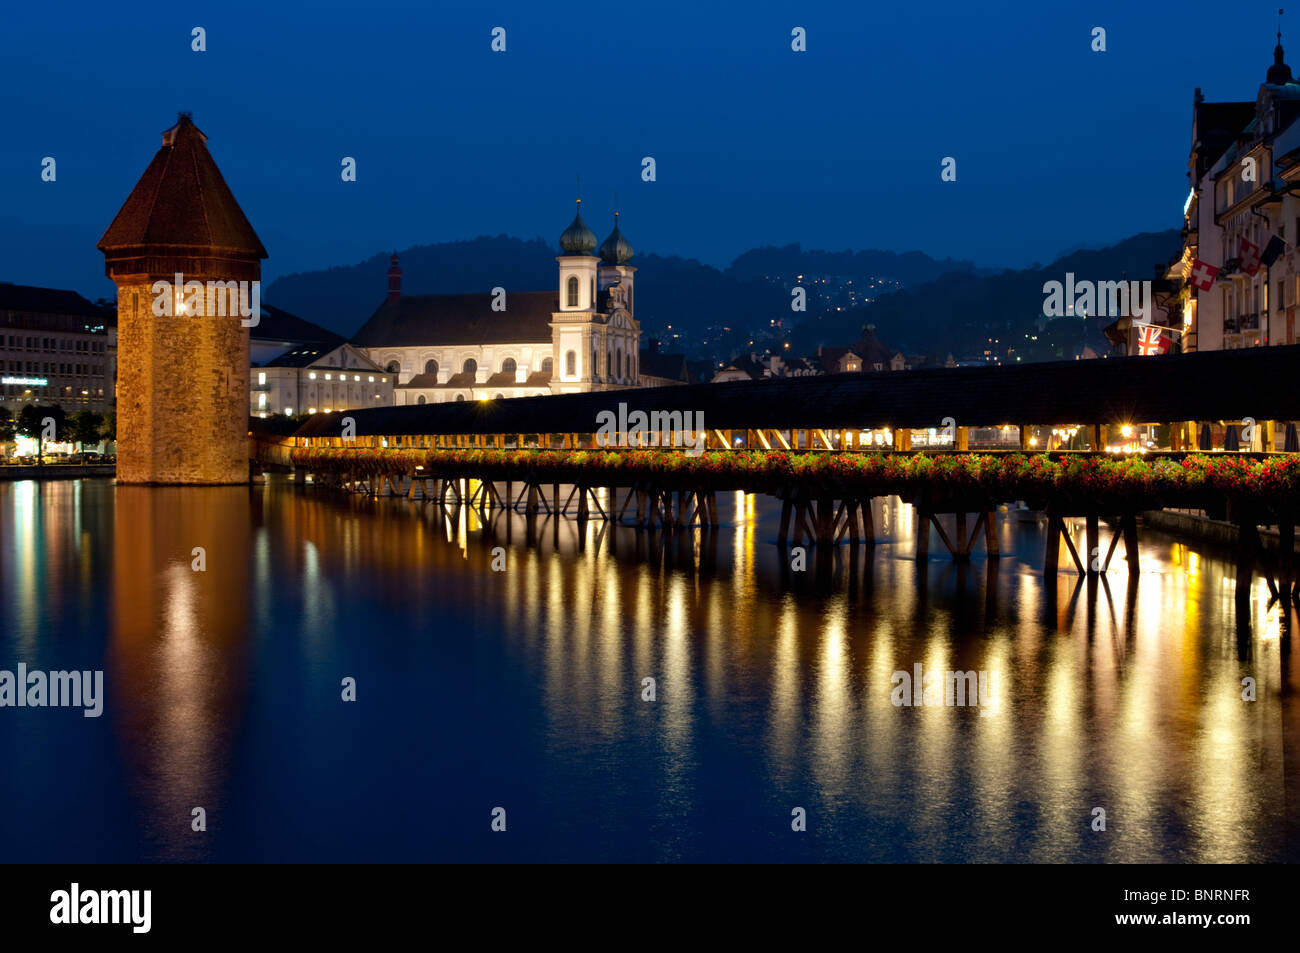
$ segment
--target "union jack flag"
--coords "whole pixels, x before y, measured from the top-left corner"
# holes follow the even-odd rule
[[[1139,355],[1146,356],[1168,352],[1171,343],[1164,338],[1161,328],[1153,325],[1145,325],[1140,328],[1137,342]]]

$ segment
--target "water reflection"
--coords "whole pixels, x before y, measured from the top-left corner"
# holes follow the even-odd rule
[[[29,821],[0,855],[117,859],[806,859],[944,861],[1259,861],[1297,858],[1287,839],[1286,757],[1295,757],[1296,716],[1287,699],[1298,680],[1282,610],[1259,581],[1239,612],[1229,558],[1144,532],[1139,577],[1122,565],[1102,579],[1041,579],[1043,526],[1001,522],[1002,560],[912,560],[916,519],[898,499],[873,501],[874,547],[823,554],[800,573],[775,545],[777,508],[759,497],[720,498],[718,530],[671,533],[460,508],[445,514],[426,502],[350,498],[276,482],[250,489],[152,489],[86,482],[0,484],[0,592],[5,612],[0,667],[103,664],[110,701],[102,725],[54,712],[0,710],[0,740],[32,763],[25,781],[0,780],[0,812]],[[921,668],[998,673],[996,708],[891,704],[892,674]],[[82,810],[106,833],[92,850],[81,827],[60,820],[64,809]],[[510,810],[512,838],[492,841],[486,812],[498,803]],[[793,807],[808,810],[808,833],[790,832]],[[357,678],[358,702],[340,700],[342,677]],[[209,832],[191,831],[190,810],[207,809]],[[1107,810],[1107,832],[1091,831],[1093,807]],[[1255,678],[1258,701],[1243,702],[1241,679]],[[204,548],[206,571],[194,571],[194,547]],[[46,806],[32,792],[62,792]]]

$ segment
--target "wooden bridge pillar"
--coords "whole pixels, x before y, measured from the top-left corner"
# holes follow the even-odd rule
[[[1239,524],[1238,537],[1237,567],[1235,597],[1238,603],[1244,603],[1248,601],[1256,561],[1262,549],[1257,528],[1253,518],[1241,520]]]
[[[990,504],[986,510],[984,523],[986,554],[991,559],[1000,558],[1000,548],[997,523],[997,514],[996,505]]]
[[[1286,520],[1279,520],[1279,570],[1278,593],[1280,597],[1283,613],[1289,612],[1292,599],[1292,586],[1294,575],[1294,561],[1295,527],[1294,522]]]
[[[1054,579],[1058,573],[1060,542],[1063,528],[1061,518],[1049,509],[1048,516],[1047,537],[1045,546],[1044,563],[1044,575]]]
[[[1139,564],[1139,555],[1136,518],[1136,513],[1128,512],[1123,515],[1122,520],[1126,558],[1130,576],[1136,576],[1140,573]]]
[[[1100,555],[1099,528],[1099,516],[1095,513],[1088,513],[1086,517],[1086,551],[1084,558],[1089,576],[1098,575],[1100,568],[1098,560]]]
[[[915,512],[918,524],[916,532],[915,561],[922,562],[928,561],[930,529],[931,520],[929,510],[922,504],[918,503]]]

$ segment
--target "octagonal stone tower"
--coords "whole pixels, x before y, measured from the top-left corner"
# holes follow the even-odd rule
[[[106,259],[106,274],[115,281],[118,293],[117,480],[125,484],[233,484],[249,482],[249,331],[237,307],[215,307],[213,291],[205,292],[206,307],[186,306],[179,288],[171,292],[179,274],[184,282],[245,283],[250,292],[260,280],[260,261],[268,256],[205,146],[206,137],[183,112],[176,125],[164,132],[162,146],[98,244]]]

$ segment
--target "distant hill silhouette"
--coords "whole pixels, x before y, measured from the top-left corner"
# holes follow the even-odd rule
[[[1155,267],[1180,252],[1181,240],[1178,230],[1139,234],[1104,249],[1075,251],[1043,267],[983,275],[969,272],[947,274],[927,284],[884,295],[864,307],[843,311],[824,311],[799,324],[790,335],[793,353],[811,353],[819,345],[843,345],[858,339],[864,324],[874,325],[877,335],[895,349],[940,359],[950,352],[959,357],[980,351],[989,335],[1005,341],[1022,334],[1042,316],[1044,283],[1051,280],[1065,281],[1066,272],[1073,272],[1078,280],[1147,280],[1155,277]]]
[[[789,292],[776,278],[807,274],[829,274],[861,281],[870,278],[891,278],[907,286],[932,280],[949,271],[974,269],[970,261],[937,261],[921,253],[804,251],[799,245],[755,249],[741,255],[725,271],[682,257],[638,253],[631,263],[637,267],[636,314],[644,329],[652,333],[669,326],[687,331],[690,340],[700,341],[712,325],[727,325],[750,330],[791,316]],[[496,286],[521,292],[557,288],[556,247],[540,238],[526,240],[502,235],[399,249],[404,294],[486,293]],[[267,287],[264,300],[345,336],[352,335],[385,299],[391,251],[383,251],[357,264],[282,276]]]
[[[897,281],[908,287],[931,281],[948,272],[980,272],[972,261],[950,259],[936,260],[918,251],[900,253],[878,250],[832,252],[819,250],[803,251],[798,243],[780,247],[768,246],[741,253],[726,270],[727,275],[740,280],[760,279],[775,275],[788,276],[792,274],[833,275],[857,279],[878,278]],[[983,273],[993,273],[988,268]]]

